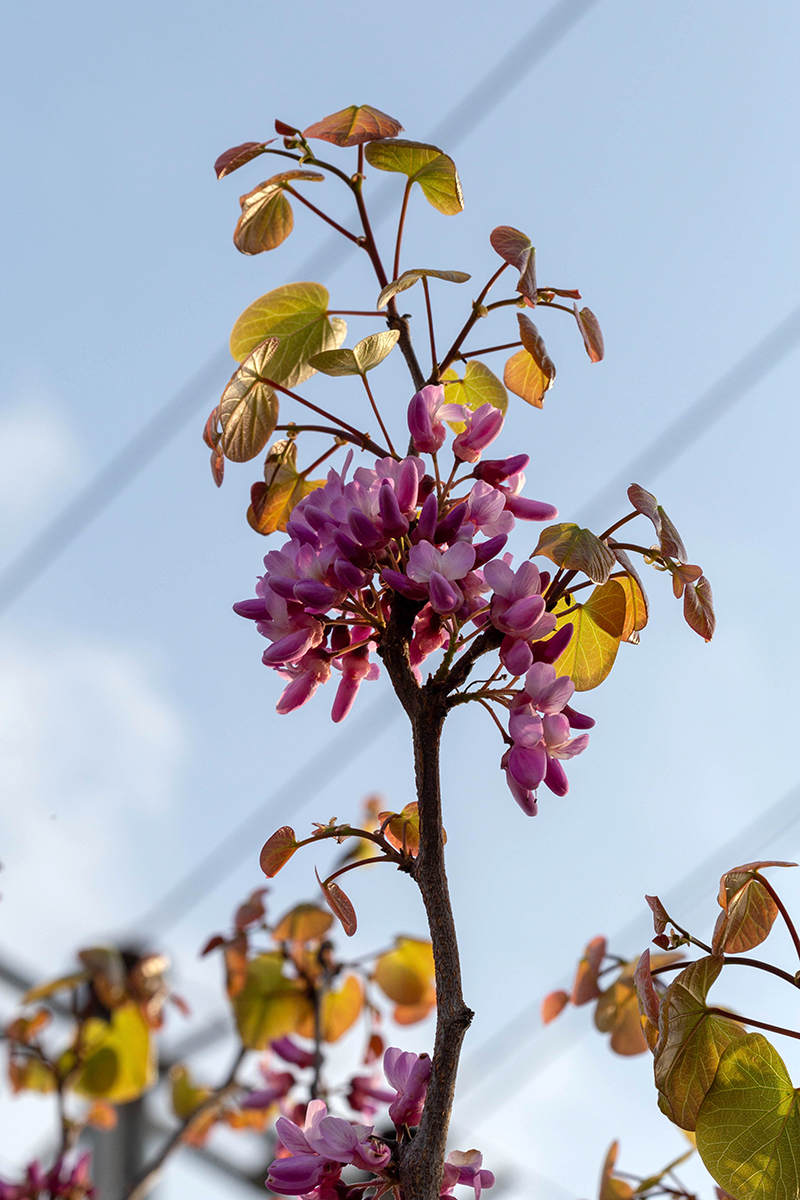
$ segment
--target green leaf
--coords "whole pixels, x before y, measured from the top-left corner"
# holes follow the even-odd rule
[[[293,1032],[307,1016],[311,1006],[303,986],[297,981],[286,978],[282,972],[283,954],[279,951],[259,955],[248,963],[244,986],[232,1001],[237,1026],[243,1044],[247,1049],[266,1050],[271,1041]]]
[[[284,188],[293,181],[323,181],[325,177],[321,173],[298,170],[292,170],[274,176],[240,198],[241,214],[234,233],[234,244],[244,254],[253,255],[276,248],[288,237],[293,228],[293,215],[291,207],[284,194]]]
[[[654,1059],[655,1082],[659,1092],[659,1107],[672,1121],[683,1129],[694,1130],[699,1109],[714,1079],[723,1052],[735,1041],[743,1036],[742,1027],[732,1020],[710,1013],[706,1004],[707,992],[720,973],[724,962],[720,956],[707,956],[688,965],[677,977],[670,986],[662,1002],[659,1017],[659,1036]]]
[[[426,198],[436,209],[446,215],[453,215],[463,210],[463,197],[459,177],[453,160],[437,147],[427,144],[400,139],[370,142],[366,147],[365,156],[370,165],[378,169],[405,174],[411,182],[419,183]]]
[[[341,147],[358,145],[378,139],[391,138],[403,129],[402,125],[395,119],[370,106],[358,106],[352,105],[329,116],[311,125],[303,131],[303,137],[321,139]]]
[[[769,934],[780,910],[759,876],[759,871],[771,866],[793,867],[796,863],[772,860],[749,863],[726,872],[721,878],[718,902],[723,911],[718,917],[713,934],[712,949],[715,954],[739,954],[749,951],[764,941]]]
[[[613,553],[595,534],[572,523],[561,523],[546,528],[541,533],[533,556],[543,555],[551,559],[557,566],[582,572],[595,583],[606,583],[616,563]]]
[[[314,372],[308,361],[315,353],[340,347],[346,335],[346,324],[340,317],[328,318],[329,293],[322,285],[310,282],[285,285],[268,292],[250,305],[238,318],[231,333],[230,350],[235,359],[242,360],[268,337],[276,337],[281,340],[270,364],[273,381],[292,389],[309,378]]]
[[[613,579],[594,589],[587,603],[571,608],[563,599],[555,609],[558,628],[569,622],[573,624],[573,636],[568,646],[554,663],[557,675],[567,675],[573,680],[577,691],[591,690],[599,685],[608,675],[615,661],[625,622],[627,604],[624,590],[618,580]]]
[[[490,235],[490,243],[497,253],[508,263],[519,271],[520,275],[516,290],[521,294],[530,307],[534,307],[537,301],[537,287],[535,267],[535,249],[527,235],[512,227],[501,226],[494,229]]]
[[[155,1053],[147,1024],[136,1003],[127,1003],[113,1011],[109,1023],[94,1017],[83,1023],[81,1046],[86,1059],[72,1087],[79,1094],[93,1098],[103,1098],[115,1103],[125,1103],[137,1098],[156,1081]]]
[[[347,348],[325,351],[312,357],[308,362],[313,368],[329,376],[339,376],[364,375],[383,361],[395,346],[399,338],[399,330],[387,330],[365,337],[352,350]]]
[[[800,1193],[800,1092],[794,1088],[783,1060],[762,1034],[747,1034],[728,1047],[721,1056],[718,1068],[697,1117],[697,1147],[704,1164],[717,1182],[739,1200],[796,1200]]]
[[[466,365],[463,380],[452,367],[443,373],[441,381],[444,385],[446,402],[462,405],[474,412],[485,403],[491,404],[505,414],[508,406],[508,395],[502,383],[486,365],[471,358]],[[464,422],[446,422],[457,434],[465,428]]]
[[[386,285],[382,290],[375,305],[379,309],[384,307],[393,296],[410,288],[422,277],[436,278],[455,283],[462,283],[467,281],[472,277],[465,272],[455,271],[444,271],[428,269],[411,269],[404,272],[395,280]]]
[[[250,354],[232,376],[221,398],[217,413],[222,432],[219,447],[230,461],[243,462],[252,459],[264,448],[278,421],[279,405],[275,393],[266,381],[269,377],[270,363],[279,344],[277,337],[267,339]]]
[[[544,395],[554,384],[555,368],[552,375],[544,372],[529,351],[524,348],[510,357],[505,365],[503,379],[507,388],[533,406],[542,409]]]

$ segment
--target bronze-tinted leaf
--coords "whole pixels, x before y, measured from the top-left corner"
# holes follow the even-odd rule
[[[346,335],[346,323],[339,317],[328,318],[329,293],[322,285],[310,282],[285,285],[265,294],[248,307],[236,321],[230,338],[230,350],[235,359],[242,360],[267,338],[276,336],[280,342],[270,364],[271,378],[285,387],[294,388],[314,374],[314,369],[308,365],[309,358],[319,352],[340,347]]]
[[[600,362],[604,356],[604,345],[602,333],[597,319],[589,308],[585,307],[579,311],[576,303],[572,306],[578,326],[587,352],[592,362]]]
[[[763,861],[744,865],[726,872],[721,878],[718,902],[722,910],[715,927],[712,944],[713,953],[740,954],[749,951],[764,941],[769,934],[779,912],[778,906],[759,876],[759,870],[774,866],[792,867],[798,864],[782,861]]]
[[[649,1048],[654,1054],[659,1035],[659,1025],[660,999],[652,980],[649,949],[644,951],[639,960],[633,978],[639,1007],[642,1029]]]
[[[234,245],[244,254],[253,255],[276,248],[289,236],[293,227],[293,216],[291,207],[284,194],[285,187],[293,182],[312,181],[323,181],[325,177],[321,173],[299,170],[293,170],[276,175],[263,182],[250,192],[240,197],[241,214],[234,233]]]
[[[550,381],[548,386],[552,386],[556,373],[556,369],[548,354],[543,340],[535,324],[523,313],[518,313],[519,333],[524,348],[533,358],[542,374]]]
[[[273,937],[279,941],[292,941],[305,942],[319,939],[327,933],[334,921],[330,913],[311,903],[301,903],[284,915],[273,930]]]
[[[545,555],[558,566],[582,572],[595,583],[601,584],[607,582],[616,562],[613,553],[595,534],[572,523],[561,523],[545,528],[540,535],[534,556]]]
[[[601,1174],[599,1193],[599,1200],[631,1200],[634,1195],[633,1189],[628,1182],[613,1175],[613,1171],[618,1153],[618,1142],[614,1141],[608,1151]]]
[[[504,260],[520,272],[520,276],[516,289],[523,297],[530,307],[534,307],[538,299],[535,266],[535,250],[526,234],[512,227],[501,226],[494,229],[490,235],[491,245]]]
[[[379,295],[376,305],[377,309],[383,308],[392,297],[414,285],[420,278],[427,277],[436,278],[455,283],[462,283],[468,281],[471,277],[468,273],[457,271],[447,271],[427,269],[411,269],[405,271],[395,280],[386,285]]]
[[[404,128],[397,120],[370,106],[358,106],[352,105],[309,126],[303,132],[303,137],[321,139],[341,147],[358,145],[380,139],[395,137]]]
[[[261,868],[268,877],[274,877],[292,856],[297,848],[297,843],[294,831],[290,826],[284,826],[277,830],[268,840],[262,848],[260,856],[260,862]]]
[[[628,578],[620,581],[626,593],[627,608],[625,625],[623,629],[622,640],[635,644],[639,642],[638,633],[647,625],[649,618],[649,602],[642,582],[627,552],[618,547],[613,538],[608,538],[607,543],[617,561],[626,571]]]
[[[377,169],[405,174],[411,182],[418,182],[426,198],[436,209],[446,215],[453,215],[463,210],[463,197],[459,177],[453,160],[437,147],[427,144],[400,139],[373,141],[366,146],[365,155],[368,162]]]
[[[583,604],[571,606],[563,598],[556,607],[557,628],[569,623],[573,625],[573,634],[570,642],[554,664],[557,675],[568,675],[573,681],[577,691],[593,690],[606,678],[615,661],[626,619],[627,603],[624,590],[617,579],[611,579],[593,590],[588,600]]]
[[[667,912],[658,897],[646,895],[645,899],[653,914],[654,926],[655,933],[659,935],[663,934],[669,921],[669,917]]]
[[[557,1017],[570,1002],[569,994],[563,990],[556,990],[545,997],[542,1003],[541,1010],[541,1018],[543,1024],[548,1024]]]
[[[687,1130],[693,1130],[700,1107],[714,1079],[722,1053],[729,1045],[743,1035],[742,1027],[734,1021],[709,1012],[706,1002],[707,993],[722,968],[723,962],[721,956],[708,956],[691,963],[680,973],[670,986],[661,1004],[659,1023],[659,1037],[654,1060],[655,1081],[659,1092],[659,1107],[674,1123]]]
[[[419,851],[419,815],[417,802],[411,802],[403,807],[401,814],[383,811],[378,814],[378,818],[382,825],[385,823],[384,833],[388,841],[399,850],[404,850],[414,857]],[[443,829],[443,840],[446,845],[447,836]]]
[[[510,357],[505,364],[503,380],[507,388],[533,406],[542,409],[544,394],[553,386],[554,374],[546,374],[527,350],[523,348]]]
[[[218,179],[225,177],[264,152],[267,146],[277,139],[271,139],[265,142],[247,142],[232,148],[220,155],[216,161],[214,167]]]
[[[347,936],[353,936],[357,928],[357,921],[355,911],[352,904],[347,896],[335,881],[329,882],[322,881],[315,869],[318,882],[327,903],[334,914],[339,920]]]
[[[710,585],[705,576],[701,576],[696,585],[686,587],[684,593],[684,617],[689,626],[707,642],[712,639],[715,629],[716,622],[713,605],[713,598]]]
[[[283,532],[295,506],[310,493],[325,483],[325,479],[309,480],[297,472],[296,465],[297,446],[295,440],[285,439],[273,444],[266,459],[264,469],[265,483],[255,483],[251,489],[251,505],[247,513],[247,519],[252,528],[265,536],[277,530]]]
[[[234,926],[239,931],[243,931],[251,925],[263,919],[265,915],[265,907],[262,899],[268,890],[265,886],[254,890],[247,899],[238,908],[234,917]]]
[[[605,956],[608,943],[604,937],[596,937],[587,944],[578,966],[572,989],[571,998],[573,1005],[580,1006],[599,997],[602,992],[598,984],[598,974]]]
[[[658,504],[654,495],[639,485],[633,483],[627,490],[628,497],[636,510],[650,519],[656,532],[663,555],[682,563],[687,563],[687,552],[676,528],[662,507]]]
[[[268,338],[253,351],[233,374],[222,396],[218,408],[219,420],[222,430],[219,448],[230,461],[243,462],[252,459],[264,448],[277,423],[279,411],[278,401],[274,391],[267,381],[269,377],[269,364],[278,346],[278,338]]]
[[[278,119],[274,120],[274,127],[277,133],[285,137],[292,137],[300,135],[301,131],[298,129]]]
[[[217,447],[212,451],[210,461],[212,476],[217,487],[220,487],[223,481],[224,473],[224,464],[225,460],[221,450]]]
[[[601,994],[598,1000],[594,1018],[595,1024],[599,1031],[611,1033],[611,1048],[614,1052],[623,1056],[634,1056],[647,1050],[647,1044],[642,1030],[636,993],[631,975],[623,975]]]

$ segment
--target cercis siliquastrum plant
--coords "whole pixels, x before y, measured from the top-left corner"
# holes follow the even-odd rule
[[[376,829],[356,831],[332,821],[313,835],[373,840],[376,859],[393,863],[412,877],[422,893],[433,942],[438,1003],[431,1077],[415,1135],[401,1134],[394,1179],[406,1200],[433,1200],[447,1181],[446,1140],[461,1043],[472,1016],[462,997],[455,927],[446,884],[438,749],[443,724],[450,710],[469,701],[483,706],[505,745],[500,762],[512,795],[526,815],[535,815],[541,786],[562,797],[569,789],[564,763],[585,749],[592,720],[572,707],[573,692],[598,686],[611,668],[621,641],[635,642],[648,617],[645,593],[630,554],[670,574],[689,624],[708,640],[714,630],[710,588],[654,496],[636,484],[629,489],[630,511],[599,536],[574,524],[556,523],[556,507],[523,494],[530,458],[519,446],[494,459],[485,454],[501,434],[510,391],[537,408],[554,382],[555,368],[529,312],[559,310],[575,321],[591,361],[603,358],[603,341],[597,321],[575,290],[538,285],[531,239],[511,226],[499,225],[488,238],[501,262],[474,296],[450,345],[441,352],[434,320],[434,287],[471,279],[461,270],[404,267],[401,244],[415,184],[439,213],[455,215],[464,205],[453,159],[435,146],[405,140],[399,122],[368,106],[352,106],[302,130],[276,121],[277,138],[235,146],[216,162],[219,178],[269,154],[289,166],[244,194],[234,242],[247,255],[278,247],[294,227],[290,198],[308,208],[366,255],[380,293],[365,310],[333,310],[323,285],[303,282],[277,287],[251,304],[234,325],[230,349],[240,363],[205,428],[215,481],[222,482],[224,460],[248,461],[266,449],[263,480],[253,486],[247,520],[260,534],[285,533],[281,546],[268,552],[255,596],[234,606],[269,642],[262,659],[288,681],[277,706],[281,715],[299,707],[337,672],[332,718],[345,719],[362,683],[376,679],[382,664],[411,723],[417,788],[415,812],[405,811],[401,844],[387,838],[390,816]],[[386,256],[374,235],[365,198],[367,167],[404,179],[396,232]],[[353,1164],[365,1166],[360,1144],[315,1108],[303,1130],[289,1135],[292,1153],[338,1163],[323,1125]],[[352,380],[340,394],[363,401],[371,427],[356,424],[296,390],[316,373]],[[309,200],[307,184],[325,182],[350,194],[352,227],[342,224]],[[386,398],[373,383],[373,372],[397,347],[408,365],[410,386]],[[417,284],[429,367],[423,368],[397,297]],[[547,522],[530,557],[515,563],[505,544],[517,522]],[[323,892],[349,933],[355,929],[355,913],[334,877],[361,864],[356,859],[322,882]],[[300,843],[286,826],[265,845],[261,864],[273,874]],[[477,332],[510,308],[517,310],[515,324],[491,345],[474,348]],[[656,529],[640,546],[614,535],[640,514]],[[378,330],[345,348],[347,315],[379,322]],[[481,359],[511,349],[501,381]],[[318,448],[311,464],[299,471],[296,458],[301,438]],[[319,479],[311,475],[323,461],[346,449],[345,458]],[[334,163],[317,155],[321,142],[345,151]],[[324,1172],[314,1184],[304,1175],[302,1191],[323,1195]],[[283,396],[293,401],[289,420],[279,410]],[[390,1185],[373,1163],[379,1191]]]

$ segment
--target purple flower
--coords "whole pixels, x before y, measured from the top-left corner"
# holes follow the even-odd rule
[[[352,1164],[363,1170],[379,1172],[387,1165],[391,1156],[389,1146],[371,1137],[372,1127],[351,1123],[341,1118],[328,1116],[326,1104],[320,1100],[313,1100],[309,1103],[303,1128],[283,1116],[276,1121],[276,1131],[281,1143],[290,1153],[289,1157],[276,1159],[269,1168],[267,1184],[275,1193],[286,1195],[304,1195],[317,1186],[326,1172],[337,1177],[343,1165]]]
[[[386,1078],[397,1094],[389,1108],[389,1116],[398,1129],[404,1126],[413,1127],[419,1124],[423,1108],[432,1066],[431,1059],[427,1054],[417,1055],[412,1052],[403,1052],[397,1048],[390,1048],[385,1051],[383,1063]]]
[[[487,403],[472,412],[465,411],[464,415],[466,427],[455,439],[453,446],[454,455],[459,460],[471,463],[478,462],[482,450],[496,438],[502,429],[504,418],[500,410]]]
[[[272,1051],[285,1061],[303,1068],[309,1068],[314,1066],[316,1060],[313,1052],[306,1050],[299,1046],[288,1036],[274,1040],[270,1043]]]
[[[439,551],[431,542],[421,541],[410,550],[408,562],[408,575],[414,582],[427,585],[431,606],[440,614],[454,613],[464,603],[464,595],[455,582],[465,577],[472,568],[475,560],[475,549],[467,543],[458,542],[444,551]]]
[[[465,1184],[474,1188],[475,1200],[480,1200],[482,1187],[488,1189],[495,1185],[495,1175],[490,1171],[482,1168],[483,1157],[479,1151],[473,1149],[466,1152],[452,1151],[446,1161],[442,1195],[451,1195],[453,1187],[457,1184]]]
[[[295,1077],[289,1072],[281,1072],[263,1071],[268,1087],[251,1091],[241,1102],[241,1108],[246,1109],[267,1109],[278,1100],[286,1096],[296,1082]]]
[[[441,418],[458,420],[462,419],[462,406],[446,404],[443,385],[427,385],[417,392],[410,402],[408,410],[408,425],[415,449],[420,453],[435,453],[444,443],[446,432]]]

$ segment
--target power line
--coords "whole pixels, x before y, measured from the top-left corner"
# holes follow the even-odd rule
[[[230,358],[226,347],[221,347],[145,424],[66,506],[0,573],[0,616],[12,605],[156,457],[198,411],[197,397],[206,395],[230,374]],[[471,89],[433,129],[430,136],[456,146],[472,129],[485,120],[538,63],[595,7],[599,0],[559,0]],[[331,272],[337,269],[354,251],[351,242],[333,233],[296,268],[301,279],[309,271]],[[395,192],[389,180],[378,188],[370,213],[375,224],[383,219],[391,205]]]

